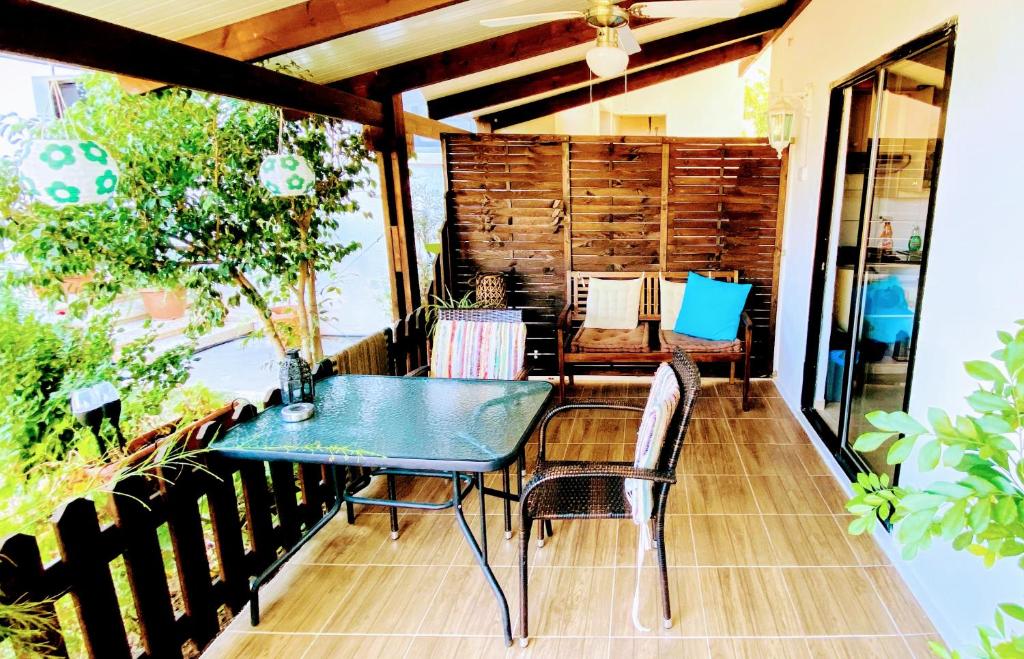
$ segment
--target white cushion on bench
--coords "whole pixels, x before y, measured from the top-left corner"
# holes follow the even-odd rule
[[[583,327],[591,329],[607,329],[630,330],[637,328],[639,317],[639,307],[643,278],[621,280],[601,279],[590,277],[586,309]]]
[[[673,282],[660,278],[660,316],[661,330],[673,331],[681,307],[686,285],[685,282]]]

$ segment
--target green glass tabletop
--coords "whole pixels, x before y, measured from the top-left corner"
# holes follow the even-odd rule
[[[211,449],[235,458],[453,471],[493,471],[512,462],[536,425],[553,388],[548,382],[440,379],[434,378],[344,375],[328,378],[316,384],[316,412],[310,420],[294,423],[285,422],[280,415],[281,406],[271,407],[252,420],[237,425],[211,445]]]

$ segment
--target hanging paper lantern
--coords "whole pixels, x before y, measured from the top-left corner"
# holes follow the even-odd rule
[[[312,191],[315,183],[315,176],[311,167],[304,157],[296,154],[279,154],[268,156],[262,163],[259,172],[259,178],[264,187],[275,196],[293,196],[302,195]]]
[[[30,195],[51,206],[81,205],[104,202],[113,195],[119,181],[119,168],[109,151],[92,140],[63,140],[37,140],[31,143],[20,167],[23,188]]]

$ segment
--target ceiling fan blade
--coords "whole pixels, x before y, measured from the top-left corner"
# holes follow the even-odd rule
[[[647,18],[733,18],[739,16],[742,10],[742,3],[738,0],[666,0],[651,2],[643,2],[635,4],[630,7],[630,12],[635,15]]]
[[[632,55],[640,52],[641,48],[635,36],[627,25],[619,28],[617,27],[619,44],[620,48],[628,55]]]
[[[500,27],[533,23],[539,23],[562,20],[581,18],[584,16],[583,12],[577,11],[557,11],[523,15],[501,17],[481,20],[480,25],[487,27]]]

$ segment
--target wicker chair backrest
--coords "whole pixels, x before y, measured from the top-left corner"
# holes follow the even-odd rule
[[[699,370],[693,360],[683,351],[674,348],[671,365],[679,381],[680,391],[680,400],[669,428],[668,436],[663,446],[659,464],[662,469],[674,472],[676,468],[691,417],[701,389],[701,380]]]
[[[445,308],[437,310],[437,320],[471,322],[500,322],[517,323],[522,322],[522,309],[476,309],[472,308],[460,309],[453,309]]]

